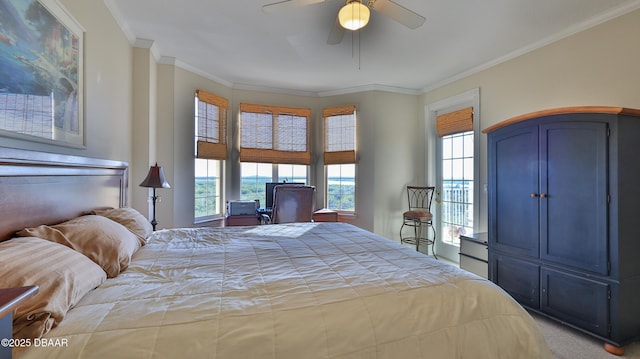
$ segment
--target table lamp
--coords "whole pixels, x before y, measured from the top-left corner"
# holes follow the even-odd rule
[[[153,196],[151,197],[153,206],[153,218],[151,222],[154,232],[156,229],[157,222],[156,217],[156,203],[160,196],[156,196],[156,188],[170,188],[170,186],[166,179],[164,175],[163,168],[157,165],[151,166],[147,176],[140,184],[141,187],[153,188]]]

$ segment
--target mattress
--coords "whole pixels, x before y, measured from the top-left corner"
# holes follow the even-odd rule
[[[128,269],[87,294],[45,338],[50,345],[29,348],[17,354],[22,358],[370,358],[549,358],[550,353],[535,322],[510,296],[489,281],[372,233],[344,223],[294,223],[246,227],[169,229],[154,232],[147,244],[135,253]]]

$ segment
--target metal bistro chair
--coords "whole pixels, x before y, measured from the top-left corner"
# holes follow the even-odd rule
[[[417,252],[421,244],[427,244],[427,256],[428,254],[428,246],[432,245],[432,255],[437,259],[435,248],[436,234],[432,220],[431,205],[435,191],[435,187],[429,186],[407,186],[407,190],[409,209],[403,213],[403,223],[400,230],[401,243],[414,244]],[[403,230],[406,226],[413,227],[413,236],[403,236]],[[428,227],[430,227],[433,233],[433,239],[428,238]]]

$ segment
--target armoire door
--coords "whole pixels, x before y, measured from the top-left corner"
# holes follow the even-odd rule
[[[607,238],[608,213],[607,158],[607,124],[602,122],[568,122],[543,123],[540,128],[540,258],[549,261],[600,274],[607,274],[608,243]]]
[[[535,263],[508,256],[500,255],[490,255],[491,271],[491,280],[505,290],[517,301],[523,305],[536,310],[540,309],[540,267]]]
[[[540,308],[542,312],[596,334],[605,337],[609,337],[610,309],[610,287],[607,283],[546,268],[541,268],[540,272],[541,286],[541,293]]]
[[[539,247],[539,229],[538,176],[539,172],[538,157],[538,125],[533,126],[521,126],[497,131],[491,134],[489,141],[489,181],[490,185],[489,206],[489,245],[495,249],[511,253],[534,257],[538,257]]]

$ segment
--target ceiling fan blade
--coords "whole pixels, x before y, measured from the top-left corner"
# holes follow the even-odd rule
[[[291,8],[304,6],[324,2],[328,0],[286,0],[268,4],[263,6],[262,9],[264,13],[273,13],[281,10],[285,10]]]
[[[423,25],[426,19],[422,16],[390,0],[375,0],[372,9],[384,15],[393,19],[411,29],[415,29]]]
[[[336,19],[334,24],[330,32],[329,36],[327,40],[327,44],[333,45],[338,44],[343,40],[345,29],[340,25],[338,17],[336,15]]]

